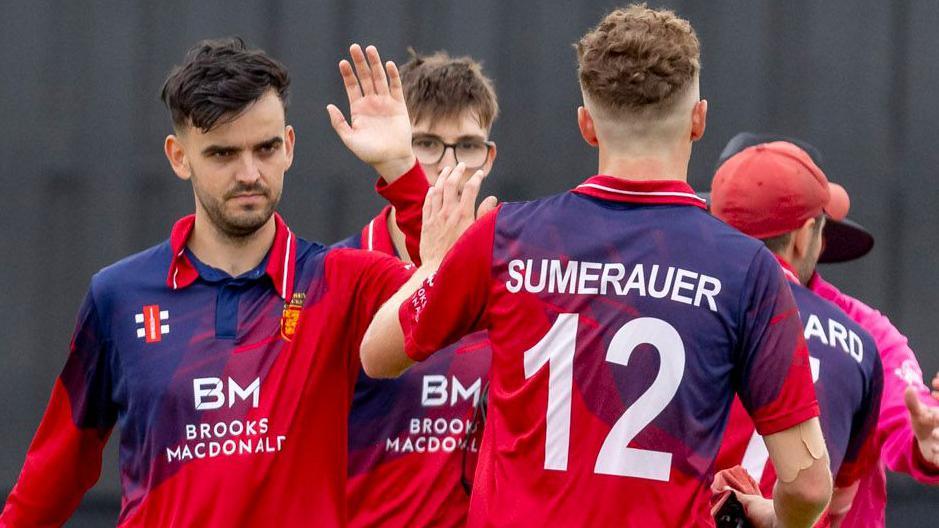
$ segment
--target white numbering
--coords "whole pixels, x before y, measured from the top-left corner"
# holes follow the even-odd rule
[[[744,457],[741,464],[751,476],[758,480],[760,479],[764,471],[769,458],[769,454],[762,437],[758,432],[754,431],[745,450]],[[818,382],[820,371],[820,360],[809,355],[809,361],[813,383]]]
[[[684,372],[685,354],[683,343],[675,328],[663,320],[645,317],[632,320],[618,330],[612,339],[606,355],[606,361],[626,366],[634,349],[642,344],[649,344],[657,348],[660,358],[660,368],[651,385],[617,421],[606,438],[599,452],[594,469],[595,473],[669,481],[672,453],[626,447],[636,435],[661,413],[676,393]],[[578,314],[560,314],[543,339],[524,354],[525,379],[531,378],[547,363],[549,371],[544,468],[551,470],[566,470],[569,452],[573,363],[576,346]]]

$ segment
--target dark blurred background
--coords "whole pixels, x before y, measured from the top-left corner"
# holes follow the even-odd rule
[[[0,490],[5,496],[15,480],[57,374],[64,363],[75,314],[91,275],[102,266],[164,240],[174,219],[193,211],[190,187],[174,177],[161,151],[171,120],[157,97],[165,76],[197,40],[238,34],[285,62],[293,76],[292,100],[288,118],[297,130],[297,151],[281,210],[294,229],[309,239],[332,242],[358,230],[382,204],[371,190],[373,175],[347,152],[329,127],[325,104],[347,105],[336,67],[352,42],[377,44],[384,58],[404,62],[408,45],[427,52],[440,49],[481,58],[499,93],[502,113],[492,132],[500,154],[485,191],[511,201],[566,190],[595,172],[595,153],[579,138],[574,115],[580,101],[572,43],[618,2],[546,0],[535,2],[410,0],[400,2],[272,0],[260,2],[168,1],[158,2],[3,2],[0,23],[0,187],[10,194],[0,198],[0,241],[7,280],[0,297]],[[861,261],[823,268],[826,278],[889,315],[908,338],[929,378],[939,367],[939,323],[931,305],[938,296],[939,186],[935,182],[939,71],[939,3],[930,1],[689,1],[662,2],[692,21],[702,42],[702,94],[710,101],[708,132],[693,153],[690,180],[695,189],[706,191],[718,152],[736,131],[771,131],[804,138],[821,149],[828,178],[845,185],[854,199],[850,216],[871,230],[878,241],[872,253]],[[888,519],[895,526],[934,526],[939,490],[916,485],[906,476],[890,480]],[[120,492],[113,439],[99,481],[69,526],[114,525]]]

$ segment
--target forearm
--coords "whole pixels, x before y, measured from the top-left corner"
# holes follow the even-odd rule
[[[777,522],[776,526],[781,528],[798,527],[809,527],[814,525],[829,503],[831,486],[830,474],[828,470],[828,460],[827,453],[823,459],[815,460],[811,466],[801,471],[799,475],[794,481],[787,483],[782,481],[778,481],[773,494],[774,509],[776,514]],[[826,494],[818,490],[829,490]]]
[[[100,474],[102,452],[110,432],[91,429],[77,428],[72,420],[67,396],[61,384],[57,382],[45,414],[30,447],[21,473],[0,516],[0,526],[59,526],[65,523],[78,505],[83,495],[97,480]]]
[[[401,288],[385,302],[375,315],[363,338],[360,353],[363,368],[368,376],[374,378],[391,378],[399,376],[415,362],[406,354],[404,336],[399,317],[399,307],[424,286],[424,281],[437,270],[438,263],[432,263],[421,266]],[[420,302],[419,298],[409,302]]]

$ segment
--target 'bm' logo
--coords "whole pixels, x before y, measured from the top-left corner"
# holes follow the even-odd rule
[[[226,395],[223,380],[213,377],[193,379],[195,410],[209,410],[221,408],[226,402]],[[252,398],[252,407],[257,408],[259,404],[260,379],[256,378],[252,383],[245,388],[240,387],[233,379],[228,378],[227,402],[229,408],[233,407],[237,397],[244,401]]]
[[[479,404],[481,381],[478,377],[470,386],[464,387],[457,377],[452,377],[449,383],[446,375],[424,375],[422,386],[422,406],[429,407],[443,406],[448,403],[452,406],[456,404],[459,399],[468,400],[472,398],[474,407]]]

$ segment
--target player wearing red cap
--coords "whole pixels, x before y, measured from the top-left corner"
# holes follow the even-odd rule
[[[815,293],[838,306],[874,338],[883,365],[884,381],[876,435],[880,450],[879,460],[861,478],[850,510],[845,517],[843,526],[880,527],[885,526],[886,482],[885,467],[897,472],[906,473],[922,484],[939,485],[939,374],[932,379],[933,394],[924,382],[920,365],[906,338],[885,315],[841,291],[823,279],[817,270],[806,285]],[[827,217],[822,233],[824,245],[818,263],[837,263],[858,259],[867,254],[874,245],[874,238],[864,227],[847,218],[851,203],[848,193],[839,185],[830,182],[831,201],[826,208]],[[747,147],[778,140],[789,141],[806,151],[819,166],[823,166],[820,151],[803,140],[775,135],[742,132],[732,138],[722,152],[718,164]]]
[[[845,191],[832,185],[807,153],[792,143],[777,141],[749,147],[730,157],[717,170],[712,185],[712,213],[748,235],[762,240],[776,255],[789,278],[805,329],[821,412],[822,426],[829,449],[836,490],[827,521],[838,522],[849,507],[859,479],[874,463],[877,447],[875,429],[883,382],[882,365],[873,339],[841,310],[804,287],[811,277],[822,248],[821,234],[826,215],[840,216],[844,214],[842,200],[831,201],[831,194]],[[740,464],[761,482],[764,494],[771,497],[774,481],[785,477],[767,462],[765,446],[740,405],[736,403],[718,462],[719,468]],[[739,494],[749,516],[760,526],[771,512],[772,504],[758,496]]]
[[[437,269],[426,264],[374,319],[362,347],[363,366],[370,375],[394,376],[469,332],[487,328],[493,347],[489,412],[469,514],[469,526],[680,526],[713,524],[706,516],[714,460],[734,392],[738,392],[769,442],[770,457],[786,471],[775,496],[781,525],[811,525],[831,496],[828,457],[820,429],[807,355],[795,305],[780,268],[765,247],[705,214],[704,204],[685,182],[692,143],[703,135],[707,107],[698,90],[699,43],[689,23],[668,11],[633,6],[612,12],[577,44],[584,104],[577,116],[583,139],[599,149],[599,172],[570,192],[527,203],[508,204],[475,223]]]

